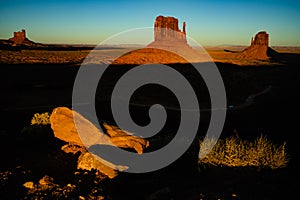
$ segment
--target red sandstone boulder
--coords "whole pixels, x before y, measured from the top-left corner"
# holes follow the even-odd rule
[[[95,144],[109,144],[109,137],[104,134],[92,123],[80,114],[66,107],[59,107],[54,109],[50,117],[51,127],[54,133],[54,136],[60,139],[69,143],[76,144],[76,145],[89,147]],[[80,135],[78,134],[78,130],[80,131]],[[83,145],[82,139],[85,143]],[[76,120],[76,125],[74,121],[74,120]]]
[[[61,148],[65,153],[74,153],[80,152],[77,164],[77,169],[84,169],[88,170],[95,169],[106,175],[110,178],[114,178],[119,173],[116,171],[122,171],[128,168],[127,166],[116,165],[105,160],[87,151],[87,148],[93,145],[112,145],[123,148],[135,149],[137,153],[141,154],[145,148],[149,147],[149,142],[145,139],[133,136],[133,134],[122,130],[115,126],[111,126],[105,123],[104,128],[108,135],[105,134],[101,131],[92,123],[80,114],[77,112],[65,107],[59,107],[54,109],[50,117],[51,129],[52,127],[55,137],[69,143]],[[74,119],[77,123],[75,125]],[[85,143],[83,145],[82,139]],[[78,133],[80,130],[80,136]]]

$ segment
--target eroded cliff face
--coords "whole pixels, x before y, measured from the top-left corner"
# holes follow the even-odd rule
[[[266,31],[262,31],[258,33],[257,33],[254,38],[253,40],[252,38],[251,45],[252,46],[259,45],[264,46],[268,46],[269,44],[269,33],[268,35]]]
[[[26,38],[26,33],[24,29],[20,30],[22,31],[14,32],[14,37],[8,39],[13,42],[15,43],[13,44],[20,45],[18,44],[23,44],[25,42]]]
[[[29,48],[36,47],[46,47],[46,45],[39,43],[34,42],[28,39],[26,35],[26,31],[23,29],[20,31],[14,32],[12,37],[7,40],[3,40],[0,42],[0,46],[1,45],[8,47],[20,47],[24,48],[25,47]]]
[[[171,17],[158,16],[155,21],[154,26],[154,37],[155,41],[160,41],[164,40],[180,42],[187,43],[186,40],[186,35],[185,30],[186,24],[184,21],[183,26],[183,31],[180,30],[178,26],[178,19]]]
[[[209,60],[207,55],[200,59],[199,53],[188,45],[186,37],[186,24],[187,23],[183,22],[182,30],[179,29],[178,22],[178,18],[171,17],[157,16],[154,25],[154,41],[149,44],[145,47],[131,52],[120,57],[113,62],[113,64],[145,64],[158,63],[162,64],[173,63],[178,63],[199,62]]]
[[[267,60],[271,57],[273,53],[276,53],[276,51],[270,48],[269,45],[269,34],[265,31],[259,31],[251,41],[251,45],[247,48],[242,51],[237,57],[237,58],[244,59],[250,59]]]

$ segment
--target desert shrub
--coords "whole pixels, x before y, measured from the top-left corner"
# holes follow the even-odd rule
[[[45,145],[51,144],[52,140],[54,137],[54,135],[50,125],[50,114],[47,112],[43,113],[35,113],[31,120],[31,123],[23,127],[23,128],[17,138],[22,144],[26,145],[26,149],[27,148],[29,143],[30,148],[35,148],[40,147],[44,148]]]
[[[267,137],[262,135],[253,141],[249,141],[240,139],[237,135],[224,139],[217,140],[212,138],[206,140],[200,141],[199,164],[207,164],[217,166],[240,167],[250,166],[275,169],[278,168],[286,167],[288,163],[288,158],[285,147],[286,143],[279,145],[273,144]],[[215,143],[215,145],[211,150],[211,148]]]
[[[50,124],[50,114],[47,112],[43,113],[35,113],[32,119],[31,120],[31,125],[46,125]]]

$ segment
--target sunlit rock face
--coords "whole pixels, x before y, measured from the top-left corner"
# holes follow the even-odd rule
[[[187,44],[186,37],[186,24],[184,21],[182,31],[179,29],[178,24],[178,19],[171,17],[158,16],[155,21],[154,26],[154,40],[155,42],[168,41],[176,42],[180,43]]]
[[[237,57],[237,58],[244,59],[249,59],[268,60],[274,53],[275,55],[276,51],[270,48],[269,45],[269,34],[265,31],[261,31],[257,33],[254,38],[251,39],[251,45],[247,48],[242,51]]]
[[[22,45],[20,46],[35,47],[39,47],[44,46],[43,44],[32,42],[34,41],[29,40],[26,36],[26,32],[23,28],[21,31],[18,31],[13,33],[13,37],[11,38],[9,38],[8,43],[9,41],[10,45],[14,46],[18,46]]]
[[[26,39],[26,33],[24,29],[20,30],[22,31],[14,32],[14,37],[10,38],[9,40],[15,43],[13,44],[17,44],[16,45],[24,43]]]
[[[268,35],[266,31],[262,31],[256,34],[254,40],[252,37],[251,46],[257,45],[266,46],[270,45],[269,44],[269,33]]]
[[[202,54],[197,51],[190,46],[187,42],[186,33],[186,24],[184,21],[182,26],[182,30],[179,29],[178,22],[178,18],[171,17],[157,16],[154,25],[154,41],[149,44],[144,48],[132,51],[120,57],[113,61],[113,64],[154,64],[158,63],[161,64],[182,63],[197,62],[210,61],[209,57],[206,53]]]
[[[50,117],[50,121],[55,137],[68,143],[62,147],[62,150],[67,153],[71,153],[75,154],[80,152],[77,168],[89,170],[95,169],[101,172],[111,178],[113,178],[118,175],[118,171],[122,171],[128,168],[127,166],[122,166],[111,163],[87,151],[87,148],[99,145],[110,145],[127,149],[134,149],[138,154],[142,154],[144,150],[149,146],[149,141],[145,139],[134,136],[132,133],[122,130],[117,127],[106,124],[103,124],[105,134],[100,130],[91,122],[79,113],[66,107],[56,107],[53,111]]]

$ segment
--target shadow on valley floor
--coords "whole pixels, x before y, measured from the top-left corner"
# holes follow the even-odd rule
[[[241,109],[228,109],[226,121],[221,137],[228,137],[237,131],[243,139],[252,139],[263,133],[275,143],[280,144],[287,140],[287,151],[290,156],[290,162],[287,168],[275,170],[261,170],[246,168],[202,167],[199,173],[190,173],[184,164],[189,155],[187,154],[180,160],[167,168],[155,172],[143,174],[130,174],[122,173],[116,178],[112,180],[96,178],[95,172],[77,171],[74,167],[74,158],[78,155],[62,156],[60,148],[63,142],[54,138],[50,128],[46,128],[45,132],[50,135],[39,138],[21,138],[22,129],[29,126],[33,113],[51,112],[54,107],[61,106],[72,107],[72,88],[79,66],[61,65],[1,65],[0,70],[0,86],[1,92],[0,109],[1,125],[0,130],[1,142],[0,146],[4,162],[1,162],[1,186],[0,195],[1,199],[10,199],[14,196],[20,199],[27,197],[32,198],[48,195],[59,198],[75,198],[93,196],[104,196],[108,199],[154,199],[158,197],[162,199],[273,199],[291,199],[296,193],[296,186],[292,183],[296,180],[299,164],[299,139],[297,141],[298,119],[293,113],[298,113],[299,93],[300,80],[299,55],[293,54],[280,54],[281,58],[277,57],[283,65],[267,66],[239,66],[230,64],[216,63],[223,78],[227,95],[228,106],[236,106],[244,103],[248,96],[262,92],[271,85],[271,90],[254,98],[254,103]],[[132,66],[113,66],[102,79],[104,86],[96,99],[99,104],[98,109],[103,121],[112,121],[110,113],[106,109],[109,103],[108,99],[115,82],[121,74],[129,70]],[[44,175],[52,176],[56,185],[45,190],[41,189],[35,193],[29,195],[22,185],[28,181],[38,182]],[[186,75],[199,93],[207,95],[206,88],[200,78],[189,68],[179,64],[172,67]],[[173,96],[162,89],[157,96],[168,98],[157,101],[167,105],[176,106],[176,101],[170,100]],[[133,106],[132,111],[136,118],[144,119],[146,107]],[[146,100],[142,96],[157,90],[159,88],[146,88],[147,93],[140,92],[141,97],[137,97],[133,103],[142,103]],[[204,124],[199,134],[206,128],[209,115],[203,114]],[[200,107],[204,108],[211,105],[207,99],[203,99]],[[172,125],[172,119],[177,120],[178,112],[170,111]],[[154,101],[156,96],[148,95],[147,104]],[[173,129],[169,124],[168,129]]]

